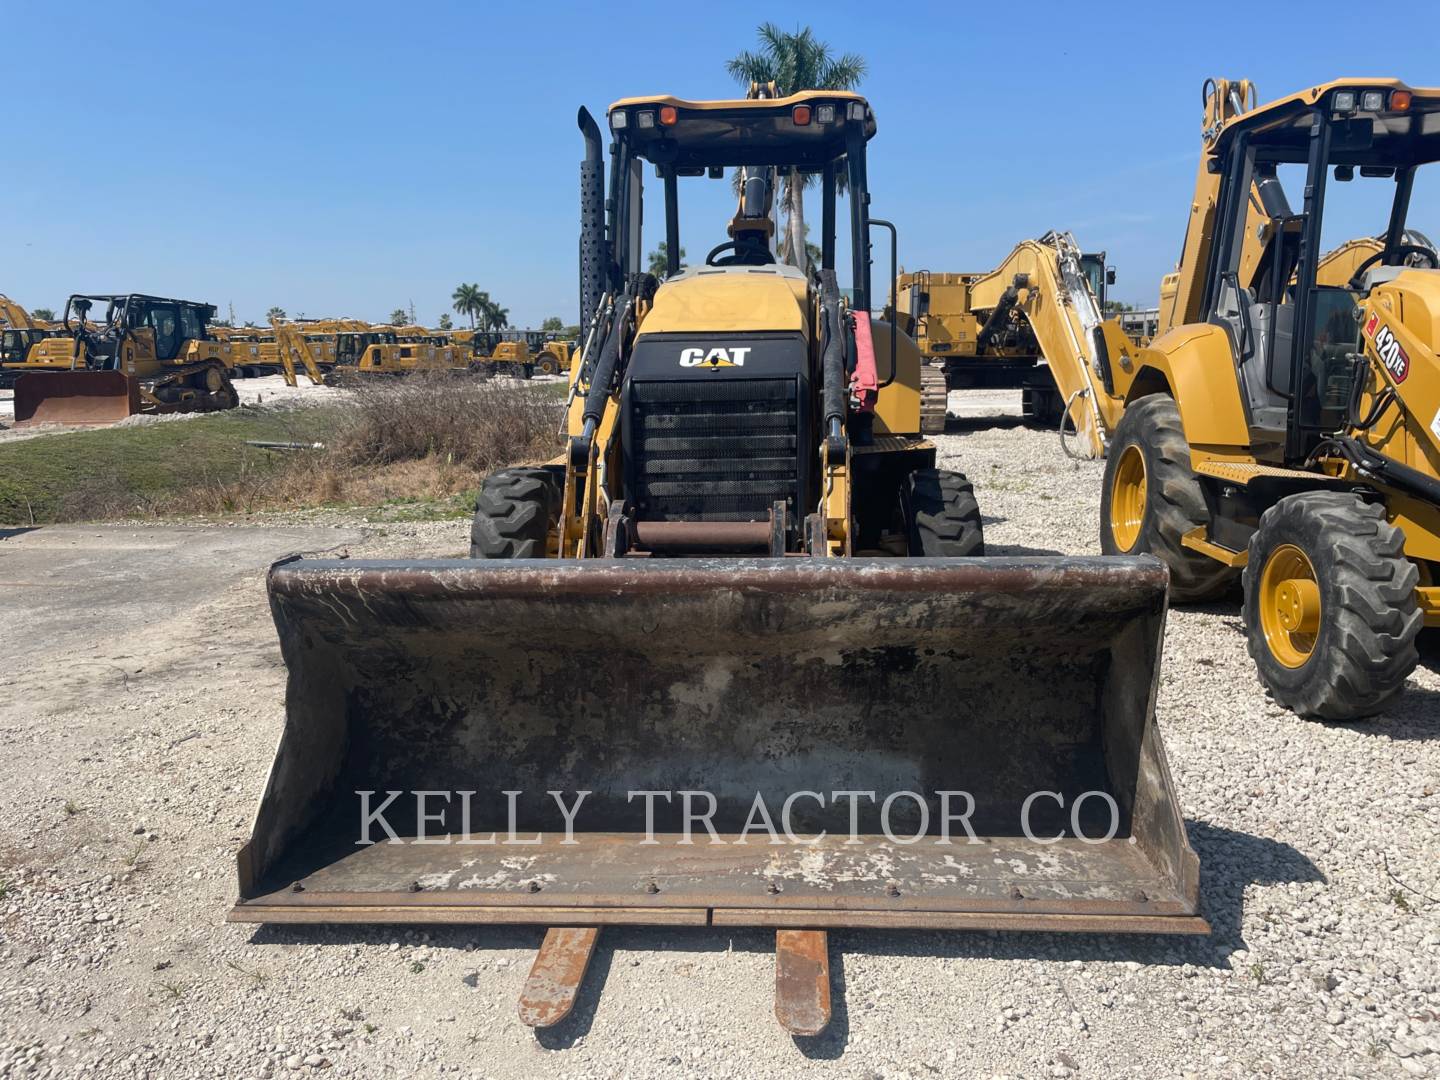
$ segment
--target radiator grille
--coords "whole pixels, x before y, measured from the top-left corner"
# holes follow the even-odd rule
[[[796,380],[792,379],[739,379],[717,376],[713,381],[637,382],[631,384],[631,489],[640,518],[647,520],[730,521],[764,521],[776,500],[790,500],[793,509],[798,487]]]

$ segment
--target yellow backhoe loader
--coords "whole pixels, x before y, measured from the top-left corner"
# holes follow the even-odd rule
[[[899,275],[896,284],[898,308],[916,330],[917,342],[928,362],[944,372],[946,389],[985,388],[1022,388],[1024,414],[1053,427],[1068,411],[1091,457],[1103,454],[1106,415],[1099,399],[1108,364],[1104,333],[1124,333],[1117,324],[1103,328],[1106,291],[1115,274],[1106,264],[1105,253],[1082,253],[1070,233],[1052,231],[1038,240],[1021,242],[994,271],[985,274],[915,272]]]
[[[790,1032],[816,1034],[829,1019],[827,929],[841,927],[1203,933],[1196,856],[1187,841],[1153,714],[1165,604],[1165,569],[1153,558],[984,558],[980,512],[965,477],[937,468],[935,445],[921,435],[921,354],[892,321],[871,320],[871,231],[893,228],[870,214],[866,151],[877,124],[867,100],[853,93],[814,90],[779,99],[759,86],[744,100],[623,99],[609,109],[609,170],[598,123],[581,109],[580,353],[572,369],[564,451],[553,463],[490,475],[478,495],[469,561],[285,561],[272,567],[267,584],[289,676],[284,734],[239,866],[240,897],[229,918],[244,922],[531,923],[549,927],[521,999],[522,1020],[546,1027],[569,1012],[602,925],[769,926],[777,930],[776,1016]],[[812,274],[775,260],[771,215],[777,183],[784,175],[819,179],[821,258]],[[698,266],[679,267],[681,190],[720,181],[739,169],[741,197],[727,234]],[[646,271],[643,183],[657,169],[669,266],[662,283]]]
[[[1124,410],[1108,460],[1100,523],[1106,553],[1155,553],[1170,565],[1172,598],[1193,601],[1217,595],[1241,578],[1249,646],[1262,681],[1277,702],[1302,715],[1347,721],[1373,714],[1398,693],[1418,660],[1414,641],[1422,625],[1440,625],[1440,363],[1440,272],[1434,247],[1406,230],[1416,172],[1440,159],[1440,89],[1413,89],[1396,80],[1342,80],[1253,107],[1250,83],[1207,81],[1203,147],[1179,270],[1162,289],[1161,334],[1122,359]],[[1382,239],[1356,263],[1344,245],[1321,274],[1326,199],[1351,184],[1348,202],[1370,192]],[[1333,281],[1337,266],[1350,271],[1343,284]]]
[[[1115,397],[1109,357],[1126,337],[1120,324],[1103,316],[1107,288],[1115,274],[1106,264],[1105,253],[1083,253],[1069,232],[1051,231],[1039,239],[1019,243],[994,271],[984,274],[936,274],[924,271],[902,275],[897,280],[897,304],[916,327],[922,352],[945,373],[948,388],[1022,388],[1024,414],[1052,427],[1065,420],[1072,424],[1085,451],[1091,457],[1103,456],[1106,440],[1122,409]]]
[[[212,305],[136,294],[72,295],[67,302],[63,325],[69,336],[45,339],[31,347],[22,364],[8,366],[19,374],[15,382],[15,426],[48,423],[86,425],[111,423],[140,412],[181,412],[229,409],[239,404],[230,376],[232,345],[212,338],[207,327],[216,310]],[[89,314],[98,303],[106,306],[103,318],[90,323]]]

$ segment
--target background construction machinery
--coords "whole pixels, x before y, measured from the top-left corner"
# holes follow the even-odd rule
[[[1089,456],[1100,456],[1120,409],[1112,402],[1113,380],[1109,374],[1110,341],[1125,334],[1119,324],[1104,320],[1105,293],[1114,276],[1102,253],[1082,253],[1070,233],[1052,231],[1038,240],[1020,242],[996,269],[986,274],[914,272],[897,277],[897,308],[917,335],[917,342],[928,361],[943,368],[948,388],[1021,388],[1025,415],[1052,427],[1068,416]]]
[[[33,318],[24,307],[0,293],[0,388],[11,388],[32,346],[45,338],[55,336],[63,331],[59,324]]]
[[[1100,531],[1107,553],[1154,552],[1170,565],[1172,597],[1184,601],[1212,597],[1241,579],[1250,650],[1264,683],[1278,702],[1304,715],[1343,720],[1372,714],[1400,690],[1417,660],[1415,640],[1422,625],[1440,625],[1440,367],[1436,352],[1440,312],[1440,259],[1429,242],[1406,229],[1416,171],[1440,158],[1440,89],[1415,90],[1396,80],[1334,81],[1257,107],[1249,82],[1207,81],[1202,151],[1180,266],[1162,288],[1160,336],[1119,360],[1124,409],[1107,465]],[[1381,237],[1321,254],[1326,196],[1342,184],[1368,184],[1383,205]]]
[[[790,1031],[814,1035],[830,1019],[826,928],[854,926],[1200,933],[1197,860],[1186,839],[1152,714],[1164,611],[1164,569],[1152,559],[983,559],[980,511],[964,476],[937,467],[935,447],[922,436],[922,356],[892,320],[871,321],[871,227],[866,150],[877,124],[867,101],[851,92],[811,91],[780,99],[759,85],[745,101],[630,98],[611,106],[608,178],[600,126],[582,109],[581,353],[572,370],[564,455],[548,464],[496,473],[481,486],[468,562],[285,561],[271,569],[268,589],[289,675],[286,729],[240,866],[235,921],[539,922],[550,927],[521,1002],[526,1023],[553,1025],[570,1010],[601,925],[623,923],[777,927],[777,1016]],[[569,837],[552,799],[514,799],[515,828],[547,834],[516,863],[507,847],[356,843],[357,790],[587,791]],[[812,276],[774,260],[771,211],[778,179],[799,172],[820,178],[820,269]],[[741,197],[727,234],[698,267],[679,268],[680,189],[739,169]],[[393,807],[396,834],[491,832],[497,806]],[[644,270],[643,178],[658,166],[670,265],[662,284]],[[745,844],[755,802],[776,806],[814,844]],[[972,791],[977,844],[944,844],[949,796]],[[716,843],[677,844],[693,797]],[[1054,844],[1032,845],[1023,828],[1035,791],[1051,792],[1033,823]],[[842,299],[836,235],[848,233],[850,300]],[[646,813],[629,791],[689,792]],[[913,846],[886,837],[885,816],[919,838]],[[848,807],[819,793],[879,792]],[[848,180],[846,214],[836,205],[839,176]]]
[[[141,412],[179,412],[230,409],[239,403],[228,373],[233,363],[231,344],[214,339],[207,326],[216,309],[208,304],[136,294],[72,295],[67,301],[63,323],[67,336],[46,338],[32,345],[21,364],[7,366],[15,372],[15,426],[44,423],[104,424]],[[103,304],[104,314],[90,321],[94,306]]]

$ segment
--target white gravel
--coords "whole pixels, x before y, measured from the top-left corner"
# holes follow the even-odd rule
[[[1440,825],[1440,648],[1428,641],[1423,665],[1397,708],[1366,725],[1307,723],[1272,706],[1256,683],[1233,601],[1172,613],[1158,709],[1177,789],[1202,866],[1203,909],[1216,931],[1207,939],[849,932],[832,935],[837,994],[832,1029],[814,1041],[788,1038],[773,1021],[773,937],[762,932],[606,930],[573,1019],[540,1039],[515,1021],[516,1002],[540,929],[260,928],[223,924],[234,891],[233,854],[245,836],[280,726],[283,683],[259,569],[275,547],[217,524],[201,536],[222,554],[198,561],[164,529],[137,532],[123,561],[112,555],[118,534],[104,529],[47,530],[0,541],[0,619],[14,648],[0,674],[0,733],[8,750],[0,769],[0,1076],[266,1077],[325,1072],[337,1076],[699,1076],[984,1077],[1440,1076],[1440,902]],[[1054,435],[976,413],[1018,411],[1014,398],[973,396],[941,442],[943,459],[976,479],[992,553],[1095,552],[1101,465],[1065,459]],[[336,520],[332,538],[355,555],[462,553],[466,524],[363,526]],[[146,596],[113,585],[120,568],[149,558]],[[309,515],[320,548],[327,519]],[[25,554],[49,536],[45,558]]]

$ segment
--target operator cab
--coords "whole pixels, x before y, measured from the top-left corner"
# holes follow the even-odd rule
[[[1301,464],[1325,435],[1343,425],[1362,351],[1357,303],[1374,286],[1412,268],[1440,268],[1440,257],[1425,236],[1407,228],[1406,219],[1418,169],[1440,157],[1440,90],[1414,90],[1392,79],[1363,84],[1337,83],[1240,115],[1225,126],[1209,150],[1208,168],[1222,175],[1215,232],[1203,304],[1209,321],[1225,328],[1232,339],[1254,448],[1261,456],[1290,464]],[[1376,250],[1342,285],[1319,279],[1326,195],[1357,179],[1386,184],[1387,219]],[[1286,191],[1287,174],[1300,204],[1297,211]]]
[[[65,331],[85,341],[87,366],[97,369],[119,369],[120,346],[128,337],[149,338],[153,344],[154,358],[162,362],[175,360],[188,340],[210,340],[209,324],[217,309],[210,304],[137,294],[72,295],[68,300],[64,320]],[[105,316],[94,330],[89,314],[97,304],[105,304]]]
[[[670,97],[624,99],[611,107],[608,118],[622,167],[612,170],[610,197],[617,207],[616,226],[626,232],[614,237],[613,248],[625,251],[632,264],[619,268],[622,275],[639,271],[642,162],[651,164],[665,188],[665,232],[668,277],[680,272],[678,179],[685,177],[723,178],[728,168],[738,176],[738,207],[727,228],[728,239],[710,249],[704,261],[709,267],[776,266],[774,204],[781,187],[793,178],[823,177],[822,267],[834,269],[835,180],[840,170],[858,171],[863,186],[864,144],[875,132],[875,119],[863,97],[841,91],[808,91],[780,100],[765,87],[755,87],[751,99],[696,103]]]
[[[891,433],[878,409],[878,394],[895,379],[896,340],[870,348],[870,255],[866,147],[877,126],[866,100],[844,91],[807,91],[781,98],[758,84],[745,99],[695,102],[671,97],[630,98],[610,106],[610,175],[603,174],[598,131],[585,125],[588,161],[582,167],[581,334],[585,342],[593,320],[601,327],[594,346],[582,352],[575,378],[588,389],[571,443],[571,463],[587,463],[613,386],[618,406],[617,516],[647,550],[691,550],[768,550],[773,554],[831,548],[822,502],[825,462],[845,463],[849,447],[874,445],[874,432]],[[689,269],[680,269],[681,179],[735,180],[737,200],[723,239]],[[818,266],[794,266],[778,257],[774,209],[778,190],[813,177],[819,180]],[[664,190],[664,284],[649,275],[641,233],[644,179],[653,170]],[[855,492],[885,468],[914,467],[897,454],[863,456],[853,467]],[[851,290],[842,294],[836,265],[839,228],[848,231]],[[848,222],[836,224],[841,178],[848,187]],[[859,347],[851,342],[861,333],[869,369],[855,376]],[[625,313],[644,312],[630,335]]]

